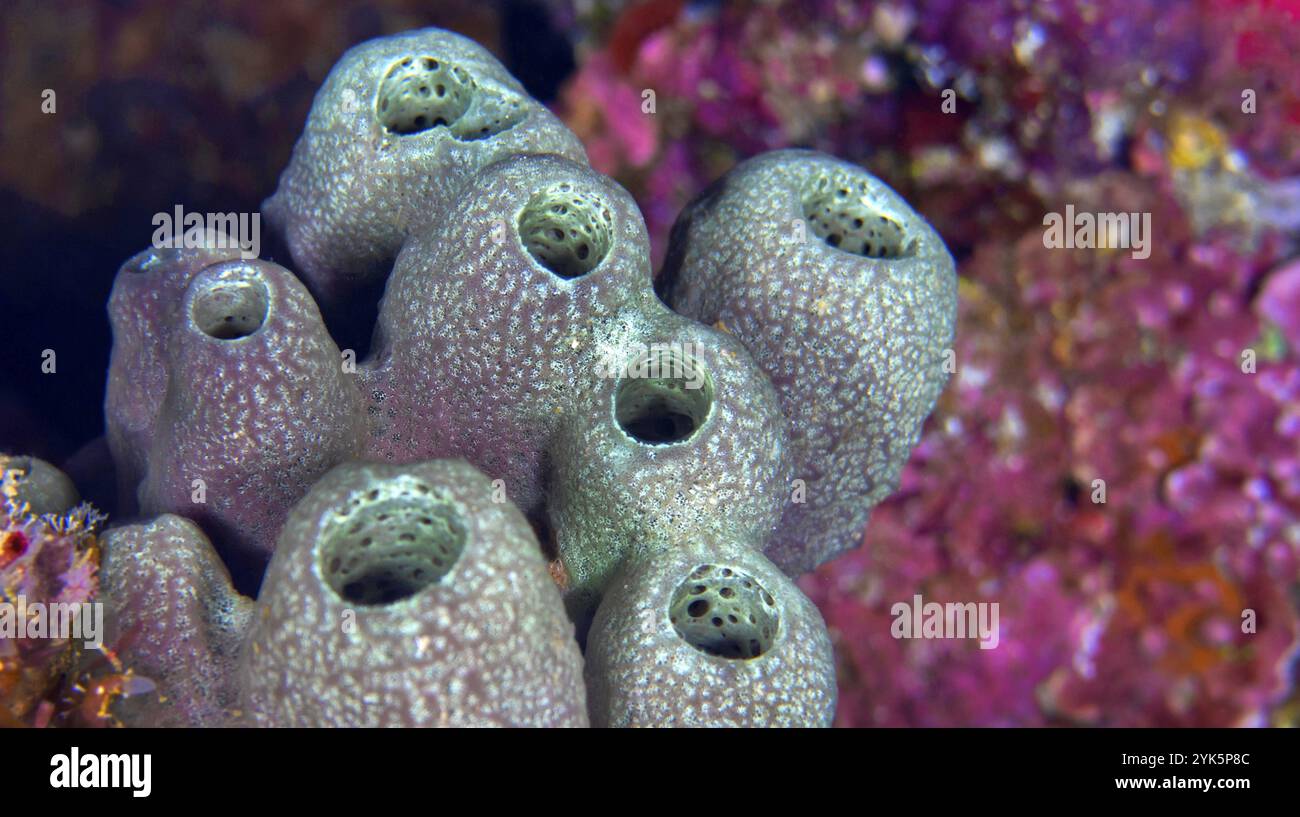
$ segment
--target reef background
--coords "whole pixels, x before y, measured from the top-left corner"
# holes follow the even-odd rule
[[[1136,0],[1083,2],[797,0],[729,3],[639,2],[7,2],[0,12],[0,304],[6,330],[0,353],[0,447],[59,463],[101,509],[114,510],[101,410],[110,341],[104,306],[116,267],[148,241],[156,211],[253,212],[274,188],[324,73],[350,44],[426,24],[452,29],[484,43],[584,140],[594,167],[625,184],[645,213],[658,263],[679,208],[739,160],[775,147],[814,147],[863,165],[900,191],[949,243],[962,275],[955,372],[894,495],[876,510],[861,547],[801,581],[831,626],[840,671],[840,725],[1176,725],[1295,724],[1300,714],[1294,683],[1300,575],[1300,96],[1300,3]],[[987,652],[972,642],[892,639],[890,607],[919,593],[928,601],[999,601],[1002,643]],[[1125,251],[1044,249],[1042,217],[1072,204],[1080,211],[1152,213],[1152,256],[1138,261]],[[339,344],[363,351],[369,339],[353,326],[334,326]],[[40,373],[41,350],[57,350],[57,374]],[[1242,609],[1255,610],[1257,632],[1241,632]],[[45,88],[57,92],[57,113],[40,110]],[[287,258],[263,229],[263,255]],[[369,325],[375,305],[360,305],[355,326]],[[1106,503],[1093,502],[1095,479],[1106,480]],[[1245,349],[1256,351],[1256,371],[1241,371]],[[955,113],[943,112],[944,90],[954,91]],[[1254,91],[1254,114],[1243,111],[1244,90]]]

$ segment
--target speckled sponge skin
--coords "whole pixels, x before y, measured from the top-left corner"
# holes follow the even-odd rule
[[[502,481],[509,498],[530,514],[548,514],[575,609],[589,606],[628,550],[662,546],[703,531],[730,531],[755,542],[767,538],[779,518],[788,469],[783,422],[772,389],[737,340],[670,312],[652,293],[645,226],[629,195],[608,178],[559,157],[518,157],[487,168],[452,208],[441,226],[408,242],[398,260],[380,310],[377,363],[360,372],[373,420],[370,457],[394,461],[463,456]],[[658,346],[669,356],[686,354],[711,381],[713,398],[707,416],[692,436],[674,444],[646,444],[625,433],[615,418],[619,382],[601,364]],[[564,278],[543,266],[526,250],[518,224],[526,222],[538,190],[555,192],[555,201],[589,204],[608,217],[610,244],[598,266],[576,277]]]
[[[686,212],[675,231],[663,302],[654,292],[645,224],[626,190],[587,167],[581,145],[480,47],[449,33],[426,29],[357,45],[331,72],[266,214],[286,238],[304,285],[286,268],[224,250],[149,250],[123,265],[109,306],[115,337],[106,408],[109,439],[128,509],[193,519],[194,530],[142,532],[110,537],[106,546],[163,567],[138,578],[144,588],[166,576],[187,594],[230,599],[229,579],[213,579],[216,554],[270,562],[235,672],[222,649],[223,702],[235,693],[243,703],[239,722],[266,725],[585,725],[684,725],[828,725],[835,706],[834,664],[823,620],[789,578],[858,543],[869,507],[888,493],[944,380],[940,354],[950,341],[956,299],[951,259],[936,235],[898,196],[860,169],[818,154],[785,151],[746,162]],[[312,294],[338,305],[360,284],[387,280],[369,360],[355,361],[331,339]],[[138,659],[164,673],[214,626],[196,612],[163,629]],[[207,699],[151,715],[158,722],[211,722]]]
[[[270,262],[238,260],[209,265],[190,279],[168,334],[164,367],[170,372],[149,446],[146,475],[139,489],[140,507],[145,514],[180,513],[195,519],[227,551],[263,560],[270,554],[287,510],[330,466],[359,457],[366,434],[360,397],[341,363],[343,357],[331,339],[307,290],[290,272]],[[244,327],[227,327],[227,317],[248,321]],[[255,326],[248,335],[225,338]],[[204,322],[219,314],[215,327]]]
[[[805,502],[788,502],[779,530],[765,549],[769,557],[791,575],[800,574],[859,544],[871,508],[896,488],[900,472],[946,382],[944,352],[951,348],[956,316],[955,264],[939,236],[897,193],[859,167],[810,151],[775,151],[739,164],[682,213],[676,224],[661,287],[673,309],[708,324],[721,324],[742,342],[774,384],[788,425],[795,480],[800,481]]]
[[[586,664],[593,725],[620,727],[651,726],[712,726],[773,727],[830,726],[837,696],[830,640],[818,610],[778,568],[750,546],[704,536],[644,560],[634,560],[612,582],[589,635]],[[691,603],[705,605],[696,618],[705,633],[745,624],[755,627],[754,636],[772,641],[759,655],[742,659],[709,653],[694,646],[680,631],[690,624]],[[709,592],[717,582],[725,582],[723,590],[734,589],[729,602]],[[673,604],[679,591],[689,603]]]
[[[158,696],[140,696],[144,704],[118,712],[128,726],[223,726],[236,722],[241,707],[234,672],[240,647],[253,616],[254,602],[233,590],[228,571],[199,527],[185,518],[168,514],[145,523],[114,528],[103,537],[104,559],[100,573],[100,601],[106,605],[107,643],[115,645],[134,673],[157,684]]]
[[[463,36],[433,28],[367,41],[347,51],[327,77],[314,102],[307,124],[275,194],[262,205],[269,222],[286,236],[300,274],[326,303],[342,299],[359,284],[383,279],[408,233],[435,222],[462,185],[484,166],[516,154],[557,154],[585,164],[587,155],[579,140],[545,107],[534,100],[487,50]],[[428,93],[430,124],[441,115],[448,124],[423,130],[414,139],[386,127],[380,106],[389,98],[391,111],[397,103],[384,87],[384,78],[401,76],[407,58],[414,78],[426,74]]]
[[[246,717],[263,726],[584,726],[588,724],[579,647],[534,535],[520,512],[508,502],[493,502],[491,482],[463,462],[443,461],[406,466],[348,464],[337,468],[317,483],[290,516],[268,571],[255,620],[241,656],[239,680],[245,695]],[[368,575],[420,583],[418,592],[395,601],[365,603],[365,582]]]
[[[217,262],[239,258],[239,250],[218,248],[236,246],[226,236],[219,242],[214,235],[201,248],[147,249],[124,263],[116,276],[107,308],[114,341],[109,367],[105,403],[106,435],[116,468],[119,487],[119,507],[124,514],[138,509],[136,489],[144,475],[159,410],[167,384],[166,342],[185,288],[200,269]]]

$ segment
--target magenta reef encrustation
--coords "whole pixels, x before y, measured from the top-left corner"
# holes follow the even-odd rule
[[[837,689],[830,641],[822,617],[791,579],[858,544],[871,506],[888,494],[946,380],[957,305],[953,261],[937,234],[899,196],[862,169],[810,151],[770,152],[738,167],[683,213],[657,297],[645,223],[627,191],[589,167],[581,143],[475,42],[433,28],[367,42],[347,52],[326,80],[268,211],[305,283],[274,262],[248,259],[209,232],[192,248],[147,250],[120,270],[109,307],[115,336],[105,414],[125,504],[147,519],[105,535],[102,596],[123,642],[118,657],[158,684],[158,697],[132,706],[128,723],[211,725],[830,725]],[[333,342],[321,313],[387,276],[371,354],[363,361]],[[266,567],[256,602],[237,591],[227,564]]]

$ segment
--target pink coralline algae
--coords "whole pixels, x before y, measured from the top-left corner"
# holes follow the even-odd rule
[[[619,143],[592,156],[641,200],[657,252],[672,254],[669,230],[678,207],[740,157],[798,143],[869,166],[929,217],[958,257],[961,275],[953,376],[900,478],[899,490],[875,509],[862,546],[800,581],[827,619],[837,653],[841,725],[1295,725],[1300,706],[1294,683],[1300,572],[1300,276],[1296,264],[1300,166],[1300,8],[1293,2],[866,2],[783,1],[693,9],[643,28],[611,73],[602,26],[610,9],[598,3],[574,14],[595,49],[564,99],[567,118],[587,143]],[[994,650],[966,641],[894,638],[891,609],[918,594],[927,600],[1000,603],[1001,639]],[[1149,259],[1114,250],[1047,250],[1042,219],[1069,206],[1081,212],[1150,213],[1154,232]],[[657,113],[604,103],[647,90],[657,97]]]
[[[869,507],[889,492],[943,383],[956,306],[953,261],[940,238],[903,198],[860,168],[814,152],[778,152],[737,171],[733,187],[706,192],[684,221],[678,313],[655,296],[646,225],[628,192],[588,166],[578,139],[471,40],[431,28],[364,43],[347,52],[324,83],[267,214],[286,239],[306,286],[281,264],[244,258],[210,233],[202,248],[153,248],[123,265],[109,307],[116,337],[105,414],[127,501],[153,520],[113,529],[105,538],[104,590],[124,664],[155,680],[160,695],[122,710],[127,723],[209,725],[829,725],[836,705],[831,644],[822,618],[791,578],[856,545]],[[386,283],[369,358],[335,346],[311,291],[334,309],[377,279]],[[859,361],[842,376],[843,394],[871,397],[845,415],[811,368],[839,367],[846,357]],[[792,301],[781,282],[795,267],[841,277],[833,296],[804,274]],[[235,572],[263,576],[256,601],[241,594]],[[733,298],[721,306],[691,297],[716,286]]]
[[[1211,306],[1222,293],[1242,293],[1249,279],[1267,274],[1267,261],[1191,250],[1183,267],[1162,283],[1124,261],[1054,256],[1034,233],[1009,251],[991,250],[972,258],[963,290],[958,374],[904,474],[898,495],[877,508],[864,547],[803,581],[833,627],[843,687],[856,690],[843,698],[839,717],[844,724],[914,725],[1075,723],[1108,725],[1259,724],[1281,717],[1298,627],[1288,588],[1295,585],[1298,521],[1296,405],[1300,405],[1300,372],[1265,343],[1270,324],[1249,312],[1241,319]],[[950,642],[899,642],[889,636],[891,604],[916,592],[928,598],[1001,602],[1001,644],[994,651]],[[1049,303],[1036,303],[1028,280],[1015,281],[1018,270],[1049,276],[1055,286]],[[1258,354],[1256,371],[1243,373],[1242,354]]]

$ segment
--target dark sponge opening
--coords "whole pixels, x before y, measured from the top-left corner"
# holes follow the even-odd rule
[[[324,575],[332,588],[345,601],[361,605],[382,605],[401,601],[442,580],[448,575],[464,551],[467,536],[465,525],[451,502],[438,498],[426,484],[410,478],[397,478],[355,495],[331,519],[322,530],[319,552]]]
[[[714,393],[712,381],[700,363],[679,349],[671,347],[657,349],[652,347],[649,352],[632,362],[614,397],[614,411],[616,422],[626,434],[641,443],[651,445],[667,445],[685,442],[704,424],[712,408]]]
[[[893,219],[880,212],[869,203],[867,182],[847,175],[839,178],[821,176],[814,179],[805,192],[802,202],[805,219],[813,234],[835,249],[871,258],[892,259],[910,254],[910,245],[904,228]]]
[[[380,85],[377,101],[377,115],[382,125],[390,132],[403,135],[415,134],[440,126],[449,126],[461,118],[469,108],[475,93],[473,81],[466,71],[441,59],[429,56],[418,57],[408,56],[391,67]]]
[[[221,340],[235,340],[250,336],[259,330],[265,322],[269,309],[269,292],[264,282],[254,275],[246,278],[236,279],[215,279],[204,285],[202,290],[195,294],[191,306],[191,317],[195,325],[206,335]]]
[[[596,269],[608,253],[612,245],[613,219],[610,209],[603,199],[594,193],[576,190],[573,184],[565,182],[535,192],[519,216],[518,229],[521,240],[530,255],[543,267],[561,278],[570,279],[579,277]]]
[[[715,565],[703,565],[696,568],[675,590],[670,603],[670,620],[679,636],[693,648],[709,655],[736,660],[746,660],[760,657],[772,648],[779,628],[779,612],[774,598],[751,576],[733,568]]]

